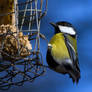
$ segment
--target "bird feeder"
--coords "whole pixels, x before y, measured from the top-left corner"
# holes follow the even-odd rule
[[[40,51],[40,35],[41,37],[40,30],[40,22],[44,15],[45,16],[47,12],[47,0],[23,0],[25,1],[19,0],[0,0],[0,88],[1,90],[8,89],[13,86],[20,86],[24,84],[24,82],[28,82],[26,81],[32,82],[38,77],[42,75],[45,71],[45,67],[43,65],[42,55]]]

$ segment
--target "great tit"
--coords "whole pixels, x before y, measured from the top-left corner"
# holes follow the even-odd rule
[[[78,82],[80,78],[80,72],[78,59],[77,48],[77,43],[76,39],[77,37],[75,29],[72,25],[73,24],[63,21],[64,22],[60,21],[62,22],[57,22],[56,24],[54,23],[50,23],[55,29],[55,35],[53,36],[48,44],[47,54],[46,56],[47,62],[50,68],[55,71],[63,74],[69,74],[70,78],[72,78],[73,82],[79,83]]]

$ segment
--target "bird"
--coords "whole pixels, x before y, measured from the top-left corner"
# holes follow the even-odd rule
[[[79,61],[78,58],[77,43],[77,35],[76,30],[73,25],[69,22],[64,21],[60,21],[56,23],[51,22],[50,24],[54,27],[55,31],[54,36],[53,36],[48,44],[47,52],[46,56],[46,60],[49,67],[51,69],[59,73],[64,74],[69,74],[69,77],[72,78],[73,83],[78,83],[81,76],[80,75]]]

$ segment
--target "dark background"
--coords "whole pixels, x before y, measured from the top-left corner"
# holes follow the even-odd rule
[[[25,83],[25,85],[21,87],[14,87],[7,91],[6,92],[42,92],[92,92],[92,0],[48,0],[48,11],[46,16],[42,19],[41,26],[41,33],[42,33],[46,36],[49,41],[51,37],[52,37],[54,33],[53,28],[49,23],[49,22],[66,21],[67,21],[73,24],[75,27],[77,31],[78,37],[77,41],[78,45],[78,53],[80,66],[81,74],[81,78],[78,84],[77,85],[72,83],[72,80],[68,77],[70,76],[66,75],[59,74],[49,69],[47,69],[47,72],[42,76],[38,78],[32,83]],[[47,45],[45,41],[43,40],[41,40],[41,51],[43,55],[44,63],[45,64],[47,65],[46,60],[46,53]],[[0,92],[2,92],[1,90]]]

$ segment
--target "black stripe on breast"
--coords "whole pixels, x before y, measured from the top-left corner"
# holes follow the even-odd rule
[[[47,55],[46,56],[47,62],[50,67],[55,69],[55,68],[60,64],[56,63],[51,54],[51,49],[47,50]]]

